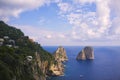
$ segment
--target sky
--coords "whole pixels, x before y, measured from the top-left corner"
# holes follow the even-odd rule
[[[64,46],[120,46],[120,4],[119,6],[120,0],[0,0],[0,20],[4,21],[8,24],[20,29],[27,35],[35,41],[40,43],[41,45],[46,46],[57,46],[61,45]]]

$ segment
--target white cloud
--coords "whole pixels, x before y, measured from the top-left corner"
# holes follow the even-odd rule
[[[97,7],[97,11],[98,21],[99,22],[98,26],[100,27],[98,31],[98,32],[102,34],[103,33],[107,32],[107,31],[109,28],[111,23],[110,20],[110,14],[109,1],[111,0],[97,0],[96,3]]]
[[[66,34],[67,33],[51,32],[51,31],[47,33],[47,34],[43,32],[48,39],[50,39],[50,41],[54,41],[55,45],[56,44],[58,40],[59,43],[69,43],[73,44],[72,41],[75,41],[76,45],[77,43],[76,41],[80,42],[80,41],[84,42],[88,41],[94,44],[93,42],[95,41],[99,42],[102,41],[106,44],[109,44],[106,41],[114,42],[116,45],[118,42],[115,43],[115,41],[119,41],[120,39],[120,20],[120,5],[118,3],[120,2],[119,0],[115,0],[115,2],[112,0],[73,0],[74,3],[70,3],[61,1],[58,1],[57,4],[60,10],[60,15],[64,15],[64,18],[68,20],[69,23],[73,26],[70,32]],[[92,4],[94,3],[96,6],[96,10],[92,11],[93,10],[87,10],[90,8],[88,7]],[[86,3],[90,5],[86,6]],[[83,9],[83,5],[84,7],[86,9]],[[63,42],[64,41],[66,42]]]
[[[72,34],[74,39],[85,40],[89,39],[90,37],[90,39],[93,38],[98,38],[100,36],[97,32],[96,34],[97,27],[96,27],[98,23],[96,20],[95,16],[96,16],[94,12],[89,12],[85,14],[71,13],[68,15],[67,16],[69,23],[73,25],[73,34]]]
[[[112,9],[111,14],[113,16],[112,19],[113,17],[112,22],[112,27],[110,28],[111,32],[111,34],[115,34],[113,35],[118,37],[115,38],[120,37],[119,34],[120,36],[120,4],[119,6],[120,0],[113,0],[115,1],[111,0],[110,7],[111,5],[111,11]]]
[[[111,33],[114,34],[118,35],[119,34],[120,36],[120,17],[115,17],[117,18],[114,18],[112,22],[114,22],[112,24]]]
[[[27,11],[31,10],[36,9],[46,4],[49,4],[50,2],[50,0],[0,0],[0,19],[5,20],[6,18],[13,17],[17,17],[15,18],[19,17],[19,14],[25,11]]]
[[[5,16],[1,17],[0,15],[0,19],[4,21],[4,22],[8,22],[9,20],[9,18],[7,17],[3,17]]]
[[[77,44],[77,42],[75,42],[73,43],[72,40],[80,42],[81,41],[85,42],[86,41],[107,41],[119,41],[120,39],[120,4],[119,6],[120,0],[72,0],[72,2],[61,0],[24,0],[26,1],[20,0],[0,0],[0,19],[7,21],[8,21],[10,16],[17,17],[15,18],[19,17],[19,14],[25,11],[33,10],[42,7],[40,6],[48,5],[53,2],[56,3],[59,9],[60,10],[58,14],[61,16],[65,16],[61,18],[67,19],[68,23],[72,25],[71,32],[68,33],[64,32],[64,33],[41,29],[38,27],[34,28],[34,27],[28,26],[18,27],[20,28],[28,35],[33,38],[37,41],[41,42],[44,44],[55,44],[60,43],[60,44],[64,43],[68,44]],[[45,20],[41,18],[39,21],[39,23],[43,23],[47,20]],[[94,4],[96,8],[94,9],[96,10],[92,10],[92,4]],[[109,43],[104,42],[107,44]],[[118,42],[114,43],[117,44]]]
[[[67,18],[70,24],[77,26],[79,26],[79,25],[81,22],[82,15],[80,14],[71,13],[67,15]]]
[[[51,35],[47,35],[45,36],[47,39],[51,39],[53,37]]]
[[[112,45],[110,46],[115,45],[120,45],[119,43],[120,37],[119,35],[115,35],[107,36],[106,39],[108,39],[107,41],[106,43],[106,41],[102,42],[104,41],[93,40],[91,41],[90,39],[94,39],[92,37],[92,36],[94,36],[95,35],[96,37],[96,33],[95,33],[88,29],[89,30],[85,32],[87,32],[88,33],[84,33],[85,31],[81,32],[81,34],[76,32],[80,30],[77,30],[80,28],[76,27],[78,28],[74,27],[72,27],[78,29],[76,30],[74,30],[70,35],[70,31],[69,33],[63,33],[52,31],[39,28],[40,27],[26,26],[14,25],[12,26],[16,26],[16,27],[21,29],[25,34],[25,35],[29,35],[29,37],[33,39],[33,40],[38,42],[42,45],[59,45],[57,46],[62,45],[72,45],[70,46],[77,45],[84,45],[82,46],[90,45],[92,46],[97,45],[101,46],[108,45]],[[87,34],[91,35],[91,37],[92,38],[89,38],[89,40],[86,38],[88,38]],[[85,26],[86,26],[86,27],[83,28],[88,28],[87,27],[87,26],[85,23],[81,25]],[[108,41],[108,40],[112,40],[110,41]],[[113,43],[115,44],[110,44]],[[86,30],[88,30],[86,29],[84,29]],[[72,33],[72,37],[71,35]],[[74,36],[74,40],[73,38]],[[81,40],[80,38],[81,36]]]
[[[66,38],[67,33],[58,32],[54,31],[46,30],[47,29],[42,29],[39,27],[35,27],[27,25],[14,25],[12,26],[16,26],[16,27],[21,29],[25,34],[25,35],[29,35],[29,37],[33,39],[33,40],[38,42],[42,45],[55,45],[58,44],[56,45],[64,44],[64,41],[66,44],[69,40],[69,38]]]
[[[58,2],[58,6],[60,9],[60,14],[70,12],[72,10],[72,6],[70,4],[63,2],[65,3],[61,2],[59,4]]]
[[[112,8],[112,15],[114,12],[115,15],[113,16],[119,16],[120,18],[120,3],[119,5],[120,1],[120,0],[110,0],[111,10]]]
[[[98,0],[74,0],[75,3],[85,4],[86,3],[92,3]]]
[[[59,34],[59,37],[62,38],[66,38],[65,34]]]
[[[108,36],[109,37],[109,39],[112,34],[114,37],[114,38],[119,39],[118,36],[116,34],[119,34],[119,30],[120,28],[118,27],[119,23],[118,25],[119,20],[118,19],[113,22],[113,20],[111,20],[111,15],[112,9],[111,7],[115,8],[114,7],[110,5],[117,4],[118,4],[119,0],[115,0],[116,3],[115,3],[111,0],[75,0],[72,2],[74,2],[73,4],[69,3],[68,2],[68,6],[69,4],[73,7],[72,12],[68,12],[67,14],[64,13],[60,15],[64,15],[67,19],[70,24],[73,25],[72,31],[71,38],[78,40],[83,40],[81,41],[89,40],[93,41],[96,40],[100,41],[104,41],[108,40]],[[93,2],[96,6],[96,10],[93,11],[89,8],[92,4]],[[87,6],[86,7],[86,2],[89,5]],[[117,9],[119,5],[116,5]],[[111,33],[112,30],[115,33]],[[115,27],[113,30],[113,26]],[[82,8],[84,7],[85,9]],[[120,16],[120,11],[119,14]],[[116,12],[118,12],[117,10]],[[114,35],[116,35],[115,37]],[[112,2],[114,3],[111,3]],[[120,20],[120,17],[119,18]],[[116,21],[118,22],[115,22]]]

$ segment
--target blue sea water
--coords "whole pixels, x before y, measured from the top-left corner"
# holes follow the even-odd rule
[[[64,70],[65,75],[64,76],[54,77],[50,77],[46,80],[120,80],[120,47],[94,47],[95,59],[93,60],[81,61],[77,61],[76,58],[77,54],[81,51],[83,47],[75,46],[65,46],[64,48],[66,49],[67,55],[69,60],[65,63],[66,67],[65,68],[65,72]],[[49,52],[52,53],[57,49],[57,46],[44,46],[43,48]],[[81,76],[82,74],[82,78]]]

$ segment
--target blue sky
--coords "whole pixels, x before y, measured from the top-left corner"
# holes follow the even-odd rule
[[[57,45],[62,45],[79,46],[83,45],[98,46],[109,46],[120,45],[120,4],[119,6],[120,1],[118,0],[108,0],[24,0],[26,1],[20,0],[0,0],[0,20],[2,20],[11,25],[21,29],[25,34],[26,35],[30,36],[33,40],[38,42],[42,45],[50,45],[48,46]]]

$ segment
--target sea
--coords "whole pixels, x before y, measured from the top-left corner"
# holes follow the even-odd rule
[[[105,47],[101,46],[99,47],[97,46],[93,46],[94,50],[95,59],[93,60],[88,60],[84,61],[78,60],[80,61],[76,60],[76,58],[77,54],[85,47],[83,46],[63,46],[65,49],[69,60],[63,64],[67,65],[65,66],[64,75],[65,76],[49,77],[46,79],[48,80],[120,80],[120,46],[103,46]],[[44,49],[51,53],[51,54],[55,52],[55,50],[59,47],[57,46],[43,46]]]

